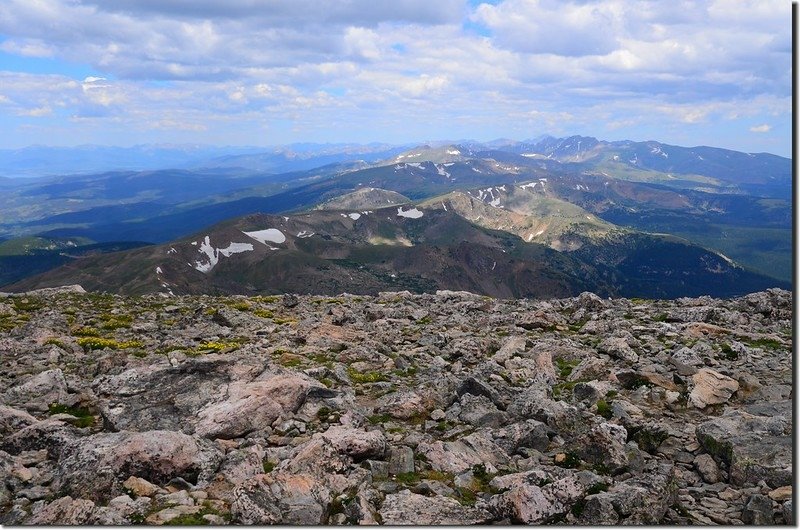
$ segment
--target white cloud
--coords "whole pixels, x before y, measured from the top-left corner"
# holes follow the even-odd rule
[[[285,0],[266,3],[259,0],[116,0],[112,2],[81,0],[0,1],[0,50],[24,57],[43,57],[91,67],[94,73],[73,80],[68,76],[0,72],[4,112],[17,117],[34,109],[57,109],[47,119],[67,115],[101,129],[104,122],[133,131],[157,130],[232,134],[282,130],[288,135],[362,134],[369,140],[442,132],[462,137],[489,134],[526,136],[584,126],[623,132],[647,125],[699,129],[722,120],[748,119],[750,123],[773,122],[772,135],[789,116],[791,50],[790,5],[782,0],[736,1],[591,0],[507,0],[470,8],[464,0],[420,0],[327,2],[323,0]]]
[[[8,53],[20,55],[24,57],[30,57],[45,58],[52,57],[56,55],[54,48],[41,40],[37,39],[23,39],[22,41],[6,40],[0,44],[0,50]]]
[[[36,117],[40,117],[47,116],[52,114],[52,109],[48,106],[44,106],[35,108],[22,110],[18,111],[18,114],[22,116]]]
[[[772,127],[768,124],[761,124],[763,125],[754,126],[749,129],[752,132],[761,133],[765,133],[770,131]]]

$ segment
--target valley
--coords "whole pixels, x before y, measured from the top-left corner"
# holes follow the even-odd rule
[[[650,142],[604,142],[585,137],[545,138],[536,143],[427,145],[394,152],[384,148],[367,161],[342,152],[303,156],[288,174],[238,168],[238,156],[204,169],[132,171],[13,181],[0,224],[0,236],[19,242],[30,236],[61,242],[76,240],[92,246],[85,252],[66,252],[59,248],[28,250],[0,256],[0,281],[13,291],[76,282],[90,289],[124,293],[199,294],[203,288],[216,293],[374,293],[392,288],[428,293],[438,289],[462,289],[494,296],[569,296],[587,290],[608,295],[663,297],[711,295],[734,296],[770,287],[788,288],[791,275],[791,236],[790,165],[787,159],[707,148],[683,148]],[[252,225],[261,216],[264,227],[286,231],[287,241],[249,254],[224,255],[224,244],[245,244],[230,233],[232,226]],[[196,244],[207,236],[223,258],[211,282],[176,261],[193,262],[191,253],[165,254],[171,248],[183,249],[191,237]],[[404,208],[426,213],[416,219],[395,214]],[[107,255],[102,254],[140,246],[146,242],[156,246]],[[166,271],[160,279],[149,278],[157,266]],[[309,160],[334,163],[308,169]]]

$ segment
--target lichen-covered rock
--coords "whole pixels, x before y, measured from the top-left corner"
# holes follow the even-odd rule
[[[188,359],[175,367],[167,363],[155,363],[145,366],[135,366],[116,375],[102,375],[94,381],[93,388],[99,398],[101,413],[105,422],[114,430],[144,431],[155,430],[182,430],[189,419],[194,419],[200,409],[218,398],[220,390],[230,381],[229,369],[232,362],[219,358]]]
[[[180,432],[167,431],[102,433],[74,441],[66,445],[59,461],[57,484],[59,489],[73,495],[100,500],[107,500],[123,493],[123,483],[131,476],[137,476],[157,485],[164,485],[172,479],[179,477],[195,485],[209,480],[221,461],[221,454],[208,442]]]
[[[387,444],[386,439],[382,432],[377,430],[368,431],[340,426],[333,426],[323,433],[322,437],[328,440],[336,447],[338,451],[351,457],[358,461],[368,458],[383,458],[387,450]]]
[[[762,479],[773,488],[792,484],[792,446],[790,425],[785,416],[763,416],[751,414],[744,411],[734,410],[698,425],[696,431],[697,440],[708,453],[719,458],[729,466],[730,483],[737,485],[757,485]]]
[[[289,375],[283,375],[252,383],[230,383],[225,400],[211,404],[199,410],[195,424],[195,431],[198,435],[210,438],[234,438],[243,436],[253,431],[268,427],[278,420],[297,411],[303,404],[311,384],[307,379]]]
[[[24,428],[37,422],[38,420],[25,411],[2,405],[0,405],[0,438],[13,434]]]
[[[64,496],[49,503],[43,507],[30,518],[26,521],[26,524],[33,525],[86,525],[90,523],[96,509],[95,503],[90,500],[82,499],[74,499],[70,496]]]
[[[674,503],[676,492],[674,467],[668,463],[654,468],[646,469],[642,475],[628,479],[613,486],[606,492],[587,497],[584,512],[577,521],[582,524],[597,524],[590,518],[595,514],[602,520],[596,523],[620,524],[654,524],[661,521],[670,506]],[[609,507],[613,507],[614,513],[610,512]]]
[[[57,458],[69,443],[87,434],[84,430],[77,428],[57,419],[46,419],[32,424],[0,440],[0,449],[13,454],[18,454],[23,451],[40,450],[45,449],[52,458]]]
[[[432,443],[423,443],[418,446],[417,451],[424,456],[433,468],[440,471],[457,474],[469,469],[474,465],[483,464],[489,464],[496,466],[504,464],[509,461],[503,450],[492,441],[491,434],[485,431],[480,431],[455,441],[436,441]]]
[[[23,408],[29,411],[46,412],[51,404],[57,404],[64,403],[68,398],[67,384],[61,369],[56,368],[38,373],[24,382],[9,389],[2,395],[2,401],[9,405]]]
[[[525,524],[540,524],[552,521],[556,518],[567,514],[575,503],[586,494],[586,486],[575,473],[565,473],[560,477],[544,477],[538,472],[531,472],[504,476],[501,481],[492,482],[497,486],[508,490],[492,499],[492,510],[502,517],[507,517],[515,522]]]
[[[379,512],[383,524],[390,525],[448,525],[455,526],[485,524],[492,519],[491,513],[484,509],[461,505],[458,501],[452,498],[438,496],[428,497],[405,490],[396,493],[387,495]]]
[[[234,523],[252,525],[319,525],[326,524],[327,517],[333,494],[320,479],[306,474],[297,474],[285,472],[277,472],[258,476],[246,481],[234,490],[231,511]]]

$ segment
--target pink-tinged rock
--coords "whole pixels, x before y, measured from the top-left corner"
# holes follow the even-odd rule
[[[349,428],[341,426],[333,426],[323,433],[322,437],[330,441],[340,453],[348,455],[358,461],[368,458],[375,458],[380,459],[385,455],[387,448],[387,442],[385,437],[381,431],[366,431],[361,429]]]
[[[701,409],[710,405],[726,403],[739,388],[739,384],[736,380],[726,376],[708,368],[703,368],[692,376],[694,387],[689,396],[690,403],[694,406]]]
[[[231,513],[235,522],[239,524],[256,525],[278,524],[293,525],[325,525],[333,495],[320,479],[306,474],[294,474],[286,472],[276,472],[265,475],[259,475],[245,482],[234,490]]]
[[[436,441],[432,443],[423,443],[418,446],[417,451],[425,456],[430,463],[433,469],[456,474],[466,471],[476,464],[490,464],[494,466],[507,463],[508,459],[503,450],[493,442],[483,433],[477,432],[455,441]]]
[[[281,375],[262,381],[247,383],[233,383],[229,385],[227,398],[223,401],[212,404],[200,410],[197,415],[198,419],[194,427],[198,435],[210,438],[237,438],[255,430],[270,426],[281,417],[296,412],[303,404],[311,383],[305,379],[289,375]]]
[[[69,496],[64,496],[46,505],[24,523],[31,525],[82,525],[89,524],[95,509],[95,503],[89,500],[83,499],[74,499]]]
[[[67,385],[61,369],[54,369],[44,371],[35,375],[23,383],[13,387],[6,392],[2,399],[8,404],[18,406],[31,411],[46,412],[52,403],[63,403],[68,398]]]
[[[540,524],[557,515],[566,514],[577,500],[585,495],[585,487],[573,473],[539,487],[539,475],[535,473],[521,473],[504,477],[503,486],[509,488],[506,492],[493,498],[492,503],[497,511],[508,517],[513,521],[525,524]]]
[[[164,485],[173,478],[180,477],[192,483],[202,483],[210,478],[220,463],[221,455],[210,442],[179,432],[165,431],[102,433],[76,440],[68,444],[62,452],[57,474],[57,487],[70,494],[102,500],[107,500],[123,493],[123,482],[133,475],[144,479],[156,485]]]
[[[38,420],[25,411],[3,405],[0,405],[0,436],[7,436],[37,422]]]

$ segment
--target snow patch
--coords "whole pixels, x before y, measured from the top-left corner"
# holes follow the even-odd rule
[[[159,274],[163,274],[163,272],[160,266],[157,266],[156,269],[156,273]]]
[[[448,211],[446,204],[443,202],[441,202],[442,206],[445,211]]]
[[[250,232],[242,232],[247,236],[267,246],[267,241],[280,244],[286,242],[286,237],[280,230],[272,228]]]
[[[423,212],[417,209],[416,207],[409,210],[404,211],[402,207],[399,206],[397,216],[415,219],[423,217]]]
[[[446,153],[450,155],[459,155],[462,153],[458,150],[447,150]]]
[[[312,236],[316,233],[312,232],[308,232],[304,230],[305,231],[298,232],[297,236],[295,237],[302,238],[307,238]]]
[[[177,253],[177,250],[175,248],[171,247],[167,252],[167,254],[173,254]]]
[[[361,216],[361,214],[359,213],[350,213],[346,215],[353,220],[358,220]]]
[[[531,183],[520,185],[519,188],[524,190],[529,188],[531,189],[535,188],[538,183],[536,182],[531,182]]]
[[[232,254],[245,252],[254,250],[253,244],[247,243],[237,243],[231,242],[228,247],[222,249],[218,249],[219,253],[229,258]]]
[[[196,261],[194,267],[197,270],[204,273],[210,272],[215,267],[219,260],[219,255],[215,248],[210,245],[210,237],[206,235],[198,251],[202,254],[205,254],[208,258],[208,262],[204,262],[201,260]]]

